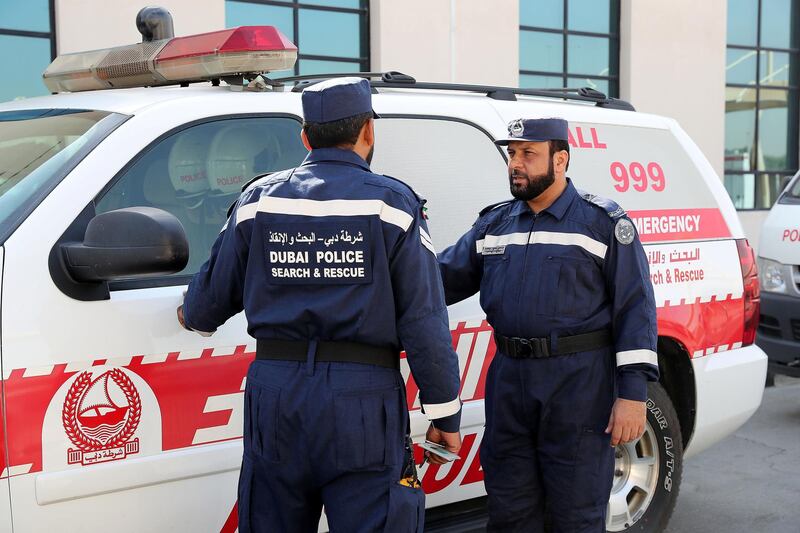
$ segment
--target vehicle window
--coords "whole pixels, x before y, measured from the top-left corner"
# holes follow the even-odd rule
[[[800,203],[800,178],[795,177],[786,189],[782,195],[780,199],[779,203],[792,204],[796,204]]]
[[[488,135],[473,125],[457,121],[437,118],[393,118],[385,117],[376,121],[376,143],[372,167],[374,171],[395,177],[410,185],[416,193],[427,200],[426,204],[429,228],[436,250],[440,251],[452,244],[472,226],[482,208],[492,203],[511,198],[508,185],[506,160]]]
[[[307,153],[300,140],[298,120],[285,117],[262,117],[228,119],[204,123],[181,130],[149,147],[136,161],[96,203],[97,213],[135,206],[155,207],[170,212],[180,220],[185,230],[189,244],[190,256],[186,269],[172,276],[193,275],[208,258],[210,249],[225,223],[229,207],[238,197],[244,184],[256,175],[297,166]]]
[[[115,127],[124,120],[124,116],[100,111],[57,109],[32,110],[0,112],[0,234],[3,240],[68,171]]]

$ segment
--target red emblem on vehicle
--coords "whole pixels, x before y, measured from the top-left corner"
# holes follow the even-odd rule
[[[81,372],[67,392],[62,411],[62,420],[66,433],[70,440],[77,448],[68,448],[68,463],[87,465],[122,459],[139,451],[139,438],[130,440],[139,425],[141,414],[141,399],[131,379],[120,368],[104,372],[95,378],[90,371]]]

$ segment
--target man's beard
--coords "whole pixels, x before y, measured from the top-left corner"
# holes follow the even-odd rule
[[[529,201],[536,198],[553,184],[555,180],[553,161],[551,159],[547,173],[532,177],[522,172],[515,170],[511,172],[509,177],[510,191],[513,197],[519,200],[525,201]],[[521,185],[514,185],[514,177],[523,178],[527,181],[527,184]]]
[[[368,165],[371,165],[371,162],[373,158],[375,146],[374,143],[371,147],[369,152],[366,158],[366,161]]]

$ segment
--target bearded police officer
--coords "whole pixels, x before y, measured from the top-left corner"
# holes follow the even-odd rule
[[[570,159],[567,122],[561,119],[514,120],[509,126],[509,137],[496,143],[508,147],[511,200],[484,208],[471,230],[438,257],[448,305],[480,292],[480,301],[495,332],[497,351],[488,373],[486,391],[486,429],[480,453],[489,499],[489,531],[543,531],[543,514],[548,513],[555,532],[605,532],[605,510],[612,486],[615,445],[640,438],[644,428],[647,382],[657,380],[656,313],[646,256],[634,227],[622,208],[610,200],[578,192],[566,173]]]
[[[311,153],[299,167],[259,179],[241,195],[208,260],[190,284],[182,311],[186,328],[209,333],[244,308],[250,334],[257,339],[257,355],[248,372],[245,394],[244,454],[238,493],[239,531],[316,532],[323,504],[331,531],[348,532],[385,530],[402,532],[422,530],[425,498],[415,479],[408,435],[408,416],[403,379],[398,369],[400,349],[405,349],[414,379],[420,385],[422,409],[432,422],[426,437],[454,452],[460,448],[459,368],[452,343],[434,249],[422,213],[424,202],[403,182],[370,172],[374,135],[370,85],[365,79],[346,78],[319,83],[304,90],[302,97],[304,118],[302,140]]]

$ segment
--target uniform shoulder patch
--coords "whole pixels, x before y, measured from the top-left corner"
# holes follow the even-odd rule
[[[635,229],[633,223],[627,218],[619,218],[615,224],[614,233],[615,237],[619,243],[626,245],[630,244],[634,241],[635,235]]]
[[[626,215],[625,210],[615,202],[613,200],[582,191],[579,190],[578,193],[584,200],[601,208],[606,212],[611,219],[616,220]]]
[[[506,200],[489,205],[483,208],[479,213],[479,217],[480,217],[493,210],[509,204],[515,201],[511,198],[510,200]]]

